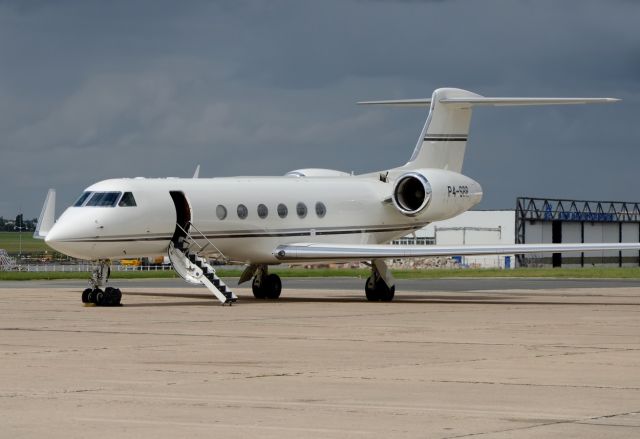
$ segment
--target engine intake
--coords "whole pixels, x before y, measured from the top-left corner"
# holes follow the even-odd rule
[[[410,216],[416,215],[426,207],[431,199],[432,191],[431,185],[425,176],[419,173],[414,172],[410,172],[398,178],[394,186],[392,199],[395,206],[399,210],[404,214]]]

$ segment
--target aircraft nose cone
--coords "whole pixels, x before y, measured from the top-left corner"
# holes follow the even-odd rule
[[[65,253],[66,247],[62,244],[65,238],[63,229],[62,225],[59,221],[50,229],[45,238],[45,243],[52,248],[58,252]]]
[[[88,227],[84,218],[78,216],[65,213],[54,225],[49,231],[45,238],[45,243],[56,251],[72,257],[83,259],[92,259],[91,250],[93,244],[82,242],[81,239],[89,236],[90,227]]]

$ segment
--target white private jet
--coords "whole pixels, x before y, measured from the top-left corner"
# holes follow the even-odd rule
[[[403,166],[361,175],[326,169],[303,169],[272,177],[198,178],[198,169],[193,178],[133,178],[105,180],[92,185],[55,221],[55,190],[50,190],[44,205],[35,235],[57,251],[73,257],[97,262],[88,287],[82,294],[82,301],[105,305],[120,304],[120,289],[107,287],[111,260],[168,254],[175,270],[187,282],[205,285],[223,304],[232,303],[238,298],[216,274],[209,258],[247,264],[238,284],[253,279],[253,293],[256,298],[277,299],[281,292],[281,279],[275,274],[269,274],[268,266],[284,263],[338,261],[370,261],[371,273],[365,284],[366,298],[371,301],[392,301],[396,285],[384,259],[435,256],[587,251],[618,249],[640,249],[640,244],[603,243],[593,244],[555,244],[459,246],[406,246],[385,244],[431,223],[456,216],[480,202],[483,191],[479,183],[461,173],[473,107],[484,105],[496,106],[605,103],[618,101],[610,98],[491,98],[453,87],[434,90],[431,99],[420,99],[360,102],[372,105],[429,106],[428,116],[410,160]]]

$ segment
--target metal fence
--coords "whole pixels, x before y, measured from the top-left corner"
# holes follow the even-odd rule
[[[94,266],[90,264],[19,264],[11,269],[13,271],[44,272],[91,272]],[[173,269],[171,265],[151,266],[132,266],[114,265],[110,268],[114,271],[165,271]]]

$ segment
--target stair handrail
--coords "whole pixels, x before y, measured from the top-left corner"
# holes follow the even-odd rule
[[[197,231],[199,235],[221,255],[222,259],[226,264],[229,260],[219,248],[213,244],[190,220],[187,223],[188,228],[192,228],[191,227]],[[192,234],[180,225],[181,224],[176,223],[177,227],[184,232],[191,242],[196,244],[199,248],[201,252],[207,245],[202,246],[194,239]]]

